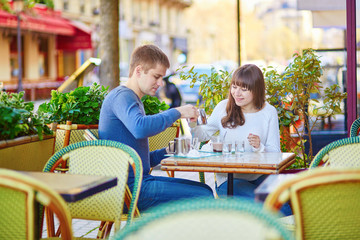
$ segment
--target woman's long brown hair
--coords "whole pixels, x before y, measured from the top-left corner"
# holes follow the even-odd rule
[[[251,91],[253,95],[254,106],[258,109],[262,109],[265,103],[265,84],[263,75],[260,69],[255,65],[251,64],[247,64],[238,68],[233,74],[231,81],[227,105],[226,110],[227,115],[221,119],[221,123],[224,128],[235,128],[238,126],[242,126],[245,122],[245,118],[240,106],[237,106],[231,92],[232,85],[236,85],[240,87],[245,88]]]

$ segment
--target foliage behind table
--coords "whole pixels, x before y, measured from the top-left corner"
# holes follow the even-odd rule
[[[66,146],[73,143],[86,140],[83,136],[85,129],[90,129],[95,136],[98,137],[98,125],[102,103],[108,92],[108,87],[101,86],[95,83],[91,86],[85,86],[79,87],[68,93],[64,93],[53,90],[51,93],[51,100],[39,106],[39,114],[43,115],[49,125],[51,122],[56,124],[56,137],[55,152]]]
[[[54,142],[54,136],[52,132],[47,126],[42,116],[34,113],[34,104],[31,102],[24,102],[23,97],[25,92],[13,93],[0,92],[0,167],[17,170],[32,171],[41,171],[44,165],[53,152]]]

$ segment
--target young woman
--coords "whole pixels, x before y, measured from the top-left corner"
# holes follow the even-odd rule
[[[198,126],[192,129],[193,136],[199,138],[199,142],[209,140],[214,133],[218,131],[221,138],[225,141],[245,141],[245,152],[280,152],[280,142],[278,116],[275,108],[265,101],[265,85],[263,75],[260,69],[256,65],[248,64],[238,68],[233,74],[228,99],[221,101],[215,108],[211,116],[209,117],[207,125]],[[256,174],[234,174],[234,195],[239,196],[248,197],[254,199],[254,190],[266,177],[266,175]],[[227,195],[227,175],[220,173],[216,175],[217,183],[216,187],[218,195]]]

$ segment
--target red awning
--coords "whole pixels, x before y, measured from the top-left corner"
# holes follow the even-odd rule
[[[20,25],[22,30],[47,33],[57,35],[57,49],[68,51],[74,51],[80,49],[92,49],[91,33],[91,29],[84,24],[66,19],[61,17],[61,12],[50,10],[42,6],[35,6],[26,13],[25,12],[21,13],[21,21]],[[8,28],[17,29],[17,16],[2,10],[0,10],[0,28]]]
[[[20,25],[22,29],[38,32],[53,33],[51,34],[70,36],[74,35],[77,29],[66,19],[61,17],[61,12],[57,11],[50,10],[45,7],[40,6],[36,6],[31,9],[29,13],[21,12],[21,21]],[[0,27],[11,28],[17,28],[17,19],[16,15],[14,15],[0,9]]]
[[[72,26],[74,26],[75,30],[75,34],[71,36],[67,36],[59,35],[57,37],[57,49],[67,51],[74,51],[80,49],[92,49],[91,30],[89,27],[82,23],[81,22],[71,21]]]

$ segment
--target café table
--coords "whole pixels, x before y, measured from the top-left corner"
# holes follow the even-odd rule
[[[61,195],[66,202],[75,202],[86,198],[103,191],[113,187],[117,185],[117,177],[91,175],[71,174],[67,173],[63,174],[46,172],[18,171],[23,174],[31,177],[47,184],[50,188],[54,190]],[[55,236],[54,217],[53,212],[46,210],[47,228],[48,236]]]
[[[68,174],[69,173],[63,174],[43,172],[28,172],[22,171],[21,173],[32,177],[47,184],[51,188],[61,195],[66,202],[74,202],[78,201],[95,194],[113,187],[117,185],[117,177],[100,176],[92,175]]]
[[[176,156],[171,156],[162,160],[161,163],[161,170],[168,171],[178,171],[201,172],[228,173],[228,195],[233,196],[233,174],[236,173],[261,174],[277,174],[279,173],[295,162],[295,153],[269,152],[258,153],[252,152],[247,152],[239,154],[210,154],[210,152],[208,157],[204,152],[203,157],[192,158],[184,156],[180,157]]]

